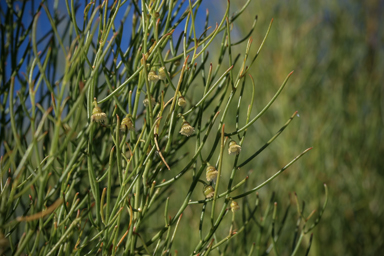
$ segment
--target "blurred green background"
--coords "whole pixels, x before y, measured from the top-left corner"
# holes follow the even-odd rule
[[[252,36],[253,40],[252,56],[257,50],[267,29],[270,19],[274,18],[271,32],[258,59],[250,72],[256,81],[256,99],[253,116],[270,100],[290,70],[296,70],[281,95],[262,118],[250,130],[243,150],[252,153],[264,144],[285,122],[296,109],[300,114],[275,142],[246,167],[253,171],[250,177],[250,187],[260,183],[263,177],[268,177],[306,148],[313,145],[314,149],[296,163],[281,177],[261,190],[260,195],[269,195],[274,190],[278,198],[283,204],[288,200],[288,194],[295,191],[300,199],[306,201],[306,215],[319,206],[323,199],[322,183],[328,184],[330,194],[328,206],[319,226],[314,230],[314,243],[309,255],[380,255],[384,250],[384,222],[382,196],[384,192],[384,146],[383,142],[384,92],[384,1],[379,0],[359,1],[338,0],[332,1],[307,1],[299,0],[275,1],[261,0],[252,2],[237,22],[233,33],[240,38],[248,33],[255,15],[258,14],[258,22]],[[232,10],[237,9],[247,1],[241,0],[231,1]],[[219,6],[218,1],[212,1],[210,10]],[[278,241],[281,247],[286,242],[289,247],[291,240]],[[251,232],[247,235],[251,241],[255,234]],[[222,13],[210,12],[213,17]],[[293,217],[289,222],[295,225]],[[223,0],[222,12],[225,7]]]

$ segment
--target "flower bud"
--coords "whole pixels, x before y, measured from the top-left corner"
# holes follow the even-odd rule
[[[218,172],[215,167],[208,164],[208,167],[206,169],[206,178],[208,182],[214,181],[215,183],[218,173]]]
[[[184,120],[184,121],[181,128],[180,133],[180,134],[184,135],[188,137],[192,135],[193,133],[194,135],[194,129],[188,122]]]
[[[92,113],[91,120],[94,122],[102,123],[106,123],[107,121],[107,117],[105,113],[103,112],[102,111],[100,107],[98,107],[97,102],[95,97],[93,102],[94,106]]]
[[[178,106],[183,107],[186,105],[186,101],[184,97],[183,96],[179,96],[178,101]]]
[[[234,154],[238,155],[239,154],[241,150],[241,146],[237,145],[237,143],[236,142],[232,140],[231,142],[230,140],[228,151],[229,154]]]
[[[237,202],[232,200],[232,201],[230,205],[232,213],[233,212],[234,212],[240,209],[240,207]]]
[[[134,129],[134,125],[133,123],[131,114],[127,114],[125,118],[124,117],[121,123],[120,129],[123,133],[124,132],[127,130],[132,130]]]
[[[165,68],[163,67],[162,67],[158,69],[158,75],[159,79],[165,81],[167,79],[166,72]],[[170,75],[169,71],[168,74],[169,75]]]
[[[214,188],[212,186],[208,185],[204,187],[204,194],[206,198],[212,198],[214,195]]]
[[[148,74],[148,81],[151,82],[156,82],[160,79],[158,75],[155,75],[157,74],[153,71],[150,71]]]

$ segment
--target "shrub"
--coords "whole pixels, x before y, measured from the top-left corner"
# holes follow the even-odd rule
[[[255,56],[248,55],[252,45],[251,35],[256,24],[256,18],[248,34],[237,42],[231,40],[231,27],[250,2],[231,15],[229,0],[224,16],[215,28],[208,27],[210,15],[207,11],[203,31],[196,26],[201,15],[197,13],[202,1],[188,2],[160,1],[152,0],[147,2],[125,1],[89,3],[85,6],[66,1],[67,15],[60,14],[58,1],[53,8],[43,1],[34,12],[34,3],[22,2],[21,7],[10,1],[2,12],[1,71],[1,138],[4,142],[2,149],[1,170],[2,175],[0,233],[3,253],[15,255],[27,254],[52,255],[59,254],[96,255],[170,254],[174,243],[179,245],[180,254],[207,255],[216,248],[222,253],[230,247],[229,241],[237,240],[230,250],[238,254],[258,254],[291,250],[294,256],[301,247],[303,237],[317,225],[326,205],[327,199],[311,225],[307,222],[314,212],[306,216],[296,197],[298,216],[296,230],[292,230],[293,246],[276,245],[282,233],[289,207],[278,223],[278,207],[273,196],[265,208],[262,219],[255,219],[255,213],[261,209],[257,191],[277,177],[310,149],[304,151],[266,180],[248,190],[246,185],[248,177],[241,170],[278,137],[297,115],[296,111],[274,136],[258,149],[251,152],[242,149],[247,131],[267,110],[281,92],[292,73],[288,74],[271,100],[257,115],[252,114],[256,85],[248,71],[259,55],[270,30],[271,23]],[[182,216],[197,204],[203,206],[181,238],[175,237],[187,223],[182,223]],[[218,36],[222,39],[216,63],[208,65],[209,55],[207,49]],[[252,244],[243,239],[235,239],[239,234],[249,232],[252,221],[258,229],[258,239]],[[39,33],[38,26],[42,18],[50,28],[47,32]],[[24,24],[29,3],[34,17],[29,24]],[[246,44],[243,52],[235,56],[232,51],[242,44]],[[131,24],[130,39],[123,27]],[[250,100],[248,108],[244,111],[244,100]],[[255,196],[256,203],[251,203],[250,196]],[[179,37],[174,34],[184,28]],[[240,212],[243,219],[235,218]],[[122,18],[119,25],[116,17]],[[305,249],[308,253],[311,243]]]

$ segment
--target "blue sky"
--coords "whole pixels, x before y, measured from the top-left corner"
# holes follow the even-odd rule
[[[205,21],[206,11],[208,8],[210,11],[209,26],[211,26],[211,32],[217,21],[219,23],[227,3],[227,0],[215,0],[213,1],[203,1],[197,13],[196,24],[196,34],[199,37],[203,31]],[[56,14],[58,18],[64,17],[65,20],[58,27],[59,33],[65,29],[65,22],[68,18],[68,14],[65,2],[64,0],[54,1],[47,0],[45,3],[53,17],[55,14],[54,9],[54,5],[58,6]],[[40,38],[51,30],[51,27],[46,12],[41,8],[38,20],[36,35],[38,39]],[[35,13],[41,1],[26,1],[26,8],[22,20],[22,22],[25,28],[32,22],[33,17],[33,13]],[[123,48],[128,46],[131,33],[131,24],[134,7],[129,12],[128,17],[123,25],[124,30],[122,34],[128,38],[122,42]],[[82,29],[85,3],[90,1],[79,1],[76,19],[79,27]],[[128,4],[125,4],[123,8],[118,13],[115,21],[115,25],[117,28],[121,26],[120,22],[123,17],[125,11]],[[38,51],[45,53],[48,41],[50,37],[48,37],[38,45]],[[177,40],[184,28],[185,23],[181,23],[175,31],[174,34],[174,40]],[[21,56],[27,46],[29,38],[23,42],[23,44],[19,51],[18,50],[17,63],[21,58]],[[13,6],[16,10],[23,5],[23,1],[14,1]],[[7,11],[6,1],[1,1],[0,5],[3,12]],[[11,73],[11,69],[6,67],[6,73],[7,81],[9,80]],[[186,9],[188,5],[188,1],[185,1],[182,7],[182,11]],[[70,43],[68,39],[63,41],[65,47],[69,47]],[[20,70],[20,71],[26,73],[26,66],[24,63]],[[1,23],[5,24],[4,15],[1,15]],[[21,86],[16,82],[16,90]],[[10,63],[10,56],[8,56],[7,63]],[[110,7],[114,1],[109,1],[109,5]],[[58,73],[56,79],[59,79],[60,74]],[[35,70],[34,74],[37,74],[37,70]],[[112,34],[111,31],[109,38]],[[178,1],[179,4],[182,1]],[[138,6],[140,6],[140,1]],[[56,42],[58,44],[57,39]]]

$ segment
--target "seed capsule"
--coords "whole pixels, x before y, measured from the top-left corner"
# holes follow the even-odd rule
[[[147,107],[149,104],[148,98],[146,97],[143,101],[144,106]],[[156,102],[154,98],[152,96],[151,99],[151,104],[152,108],[153,108]]]
[[[95,97],[93,102],[94,106],[94,109],[93,107],[91,119],[94,122],[102,123],[106,123],[107,121],[107,117],[105,113],[103,112],[102,111],[100,107],[98,107],[97,102]]]
[[[148,74],[148,81],[151,82],[156,82],[160,79],[158,75],[156,75],[154,71],[150,71]]]
[[[123,133],[124,132],[127,130],[132,130],[134,129],[134,125],[133,123],[131,114],[127,114],[125,118],[122,119],[124,120],[122,120],[120,129]]]
[[[214,181],[215,183],[218,173],[218,172],[214,166],[208,165],[208,167],[206,169],[206,178],[208,182]]]
[[[204,187],[204,194],[206,198],[212,198],[214,195],[214,188],[212,186],[208,185]]]
[[[229,154],[234,154],[238,155],[239,154],[241,150],[241,146],[237,145],[237,143],[236,142],[232,140],[231,142],[230,140],[228,151]]]
[[[237,202],[232,200],[232,201],[230,205],[232,213],[233,212],[234,212],[240,209],[240,207]]]
[[[193,133],[194,135],[194,129],[188,122],[184,120],[184,121],[181,128],[180,133],[180,134],[184,135],[188,137],[192,135]]]
[[[178,101],[178,106],[183,107],[186,105],[186,101],[184,97],[183,96],[179,96]]]
[[[165,81],[167,79],[166,72],[164,67],[162,67],[158,69],[158,75],[159,79]],[[168,74],[169,75],[170,75],[169,71]]]

